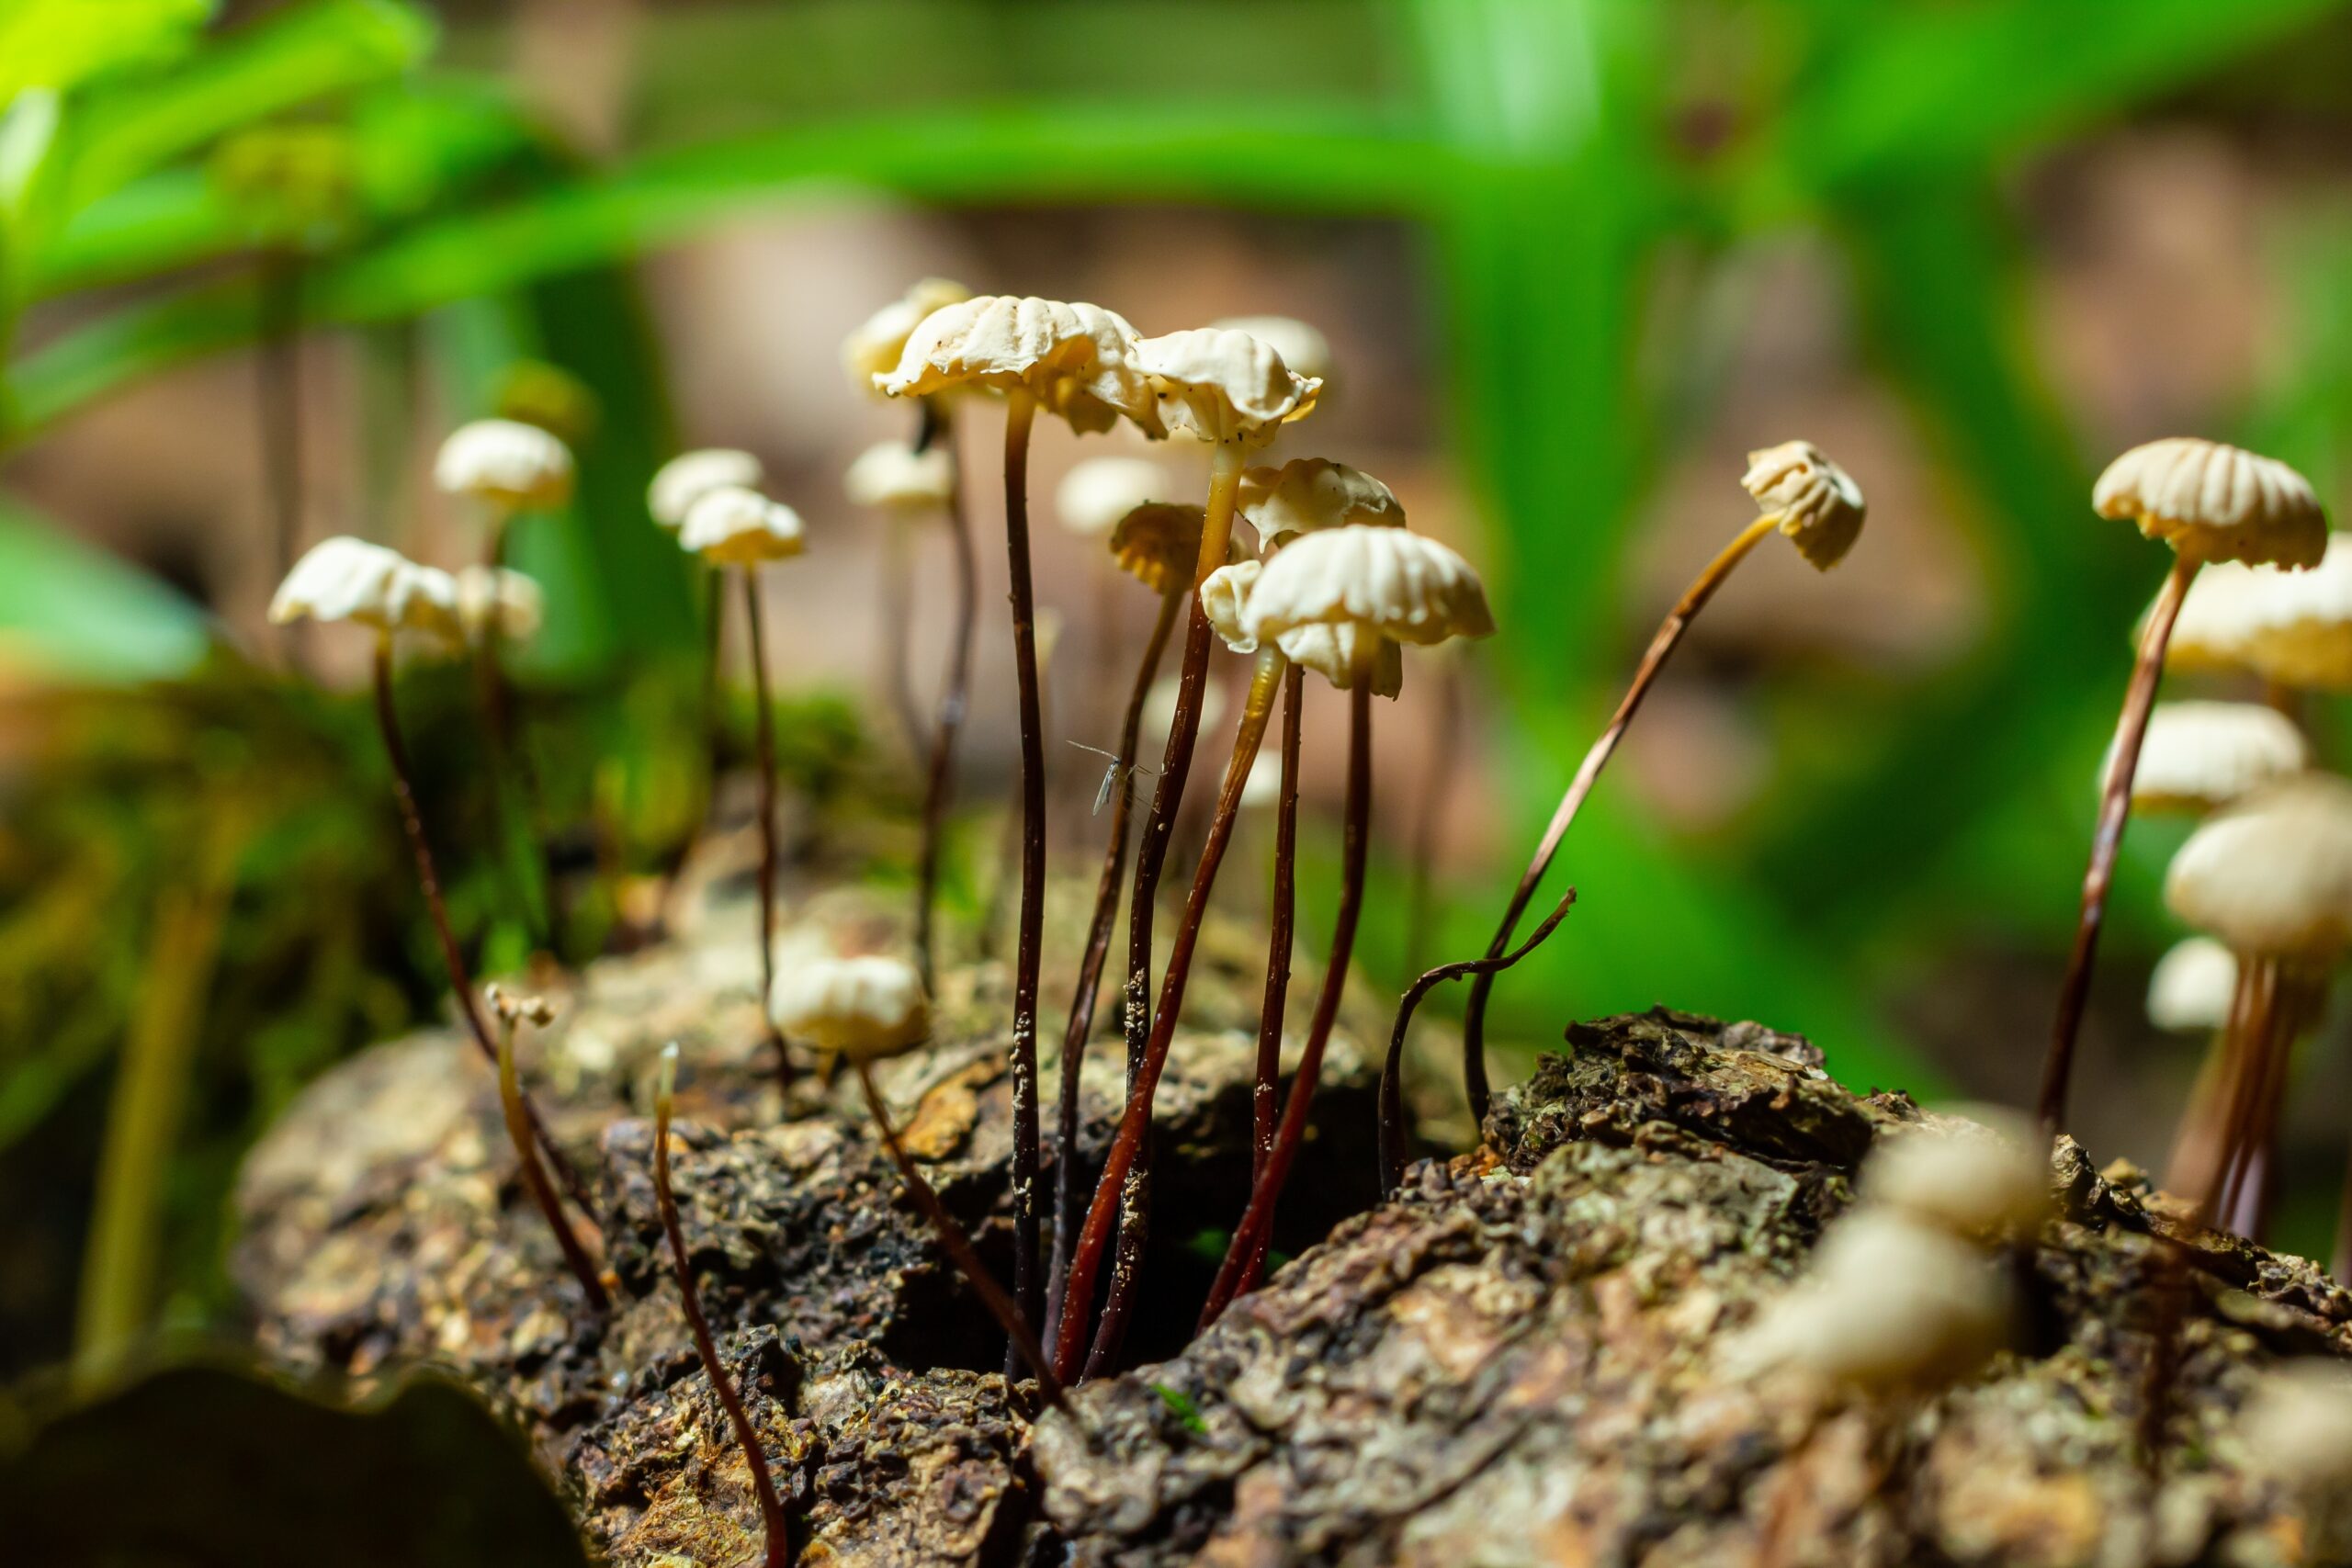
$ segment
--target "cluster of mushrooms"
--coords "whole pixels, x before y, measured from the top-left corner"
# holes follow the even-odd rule
[[[1398,694],[1403,650],[1495,631],[1480,578],[1452,548],[1410,530],[1397,496],[1374,476],[1320,457],[1252,461],[1318,403],[1329,352],[1311,327],[1266,317],[1148,337],[1101,306],[968,293],[933,278],[876,313],[844,344],[854,380],[912,407],[911,434],[862,454],[844,479],[851,499],[890,517],[888,685],[925,783],[910,950],[779,961],[774,773],[758,572],[804,550],[802,520],[763,491],[759,460],[732,449],[687,452],[654,477],[648,510],[707,567],[712,655],[730,570],[740,579],[757,713],[760,947],[775,1071],[788,1084],[798,1055],[854,1069],[905,1187],[1008,1337],[1007,1365],[1058,1407],[1069,1384],[1116,1368],[1140,1283],[1150,1211],[1152,1114],[1209,901],[1245,803],[1277,807],[1264,989],[1253,1086],[1252,1187],[1199,1319],[1204,1328],[1260,1280],[1337,1015],[1363,903],[1372,812],[1372,699]],[[2309,745],[2290,716],[2298,691],[2352,686],[2352,549],[2334,549],[2311,488],[2282,465],[2211,442],[2173,439],[2126,453],[2098,483],[2095,507],[2172,545],[2177,561],[2150,615],[2102,790],[2099,822],[2042,1097],[2043,1133],[2055,1133],[2120,835],[2130,809],[2212,811],[2173,868],[2172,906],[2223,945],[2177,953],[2157,976],[2159,1017],[2219,1032],[2175,1171],[2200,1217],[2259,1218],[2290,1044],[2324,999],[2327,969],[2352,940],[2352,784],[2309,772]],[[952,807],[978,618],[977,557],[952,431],[988,405],[999,409],[1021,773],[1009,1067],[1013,1094],[1012,1279],[997,1283],[891,1127],[871,1066],[929,1040],[941,840]],[[605,1310],[609,1287],[562,1202],[595,1221],[583,1184],[542,1127],[514,1068],[515,1031],[548,1021],[545,1003],[474,987],[448,923],[391,700],[394,639],[472,649],[493,757],[508,751],[500,647],[530,637],[541,612],[537,586],[498,562],[505,523],[569,493],[571,456],[542,429],[488,420],[451,436],[435,472],[490,518],[485,562],[452,576],[355,538],[327,540],[295,564],[271,609],[274,620],[353,621],[376,632],[375,696],[400,807],[464,1021],[493,1065],[523,1174],[592,1310]],[[1863,1205],[1823,1246],[1815,1277],[1739,1342],[1754,1365],[1809,1365],[1830,1385],[1911,1388],[1988,1352],[2008,1314],[1996,1258],[2031,1236],[2047,1189],[2029,1138],[1908,1137],[1873,1166]],[[1167,469],[1140,457],[1097,457],[1072,469],[1057,509],[1152,596],[1151,618],[1095,808],[1111,806],[1047,1139],[1038,1042],[1048,821],[1042,691],[1049,616],[1032,589],[1027,459],[1041,414],[1080,432],[1193,437],[1209,449],[1205,496],[1178,500]],[[1406,1170],[1403,1052],[1417,1005],[1436,985],[1469,978],[1462,1075],[1473,1112],[1487,1110],[1483,1019],[1497,978],[1558,927],[1576,891],[1512,942],[1579,809],[1690,625],[1742,559],[1776,533],[1825,571],[1853,547],[1867,513],[1855,481],[1809,442],[1756,451],[1742,481],[1757,508],[1665,615],[1614,712],[1570,780],[1482,955],[1428,970],[1400,998],[1380,1085],[1380,1175],[1392,1190]],[[1292,950],[1303,681],[1311,672],[1348,694],[1341,889],[1311,1015],[1285,1090],[1281,1079]],[[944,521],[954,546],[955,606],[941,694],[926,719],[904,653],[908,536],[924,517]],[[1202,729],[1213,726],[1218,648],[1250,660],[1246,694],[1210,806],[1183,841],[1193,871],[1165,958],[1154,968],[1154,923]],[[676,1046],[663,1054],[654,1166],[663,1224],[696,1346],[753,1461],[774,1562],[790,1560],[790,1525],[699,1308],[671,1192],[668,1142]],[[1106,1149],[1082,1150],[1078,1091],[1125,892],[1127,943],[1118,976],[1128,1096]],[[2165,664],[2261,680],[2267,705],[2153,704]],[[1167,739],[1156,770],[1136,755],[1154,693],[1165,701]],[[1911,1306],[1889,1310],[1890,1278]]]

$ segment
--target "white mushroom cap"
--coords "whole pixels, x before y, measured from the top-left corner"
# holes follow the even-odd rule
[[[1396,641],[1428,645],[1457,636],[1477,637],[1492,635],[1495,627],[1477,573],[1456,553],[1433,540],[1399,528],[1354,525],[1304,535],[1284,547],[1267,566],[1250,597],[1248,631],[1260,639],[1308,625],[1355,625]]]
[[[436,457],[434,472],[436,486],[446,492],[470,496],[511,511],[541,510],[562,505],[571,495],[574,474],[571,455],[560,440],[542,428],[511,420],[485,419],[461,426],[444,442]]]
[[[1252,467],[1242,475],[1237,496],[1237,513],[1254,527],[1262,540],[1278,543],[1290,536],[1351,525],[1405,526],[1406,511],[1386,484],[1360,469],[1321,458],[1296,458],[1277,467]]]
[[[2030,1131],[1998,1110],[1980,1111],[1974,1119],[1949,1117],[1939,1122],[1881,1137],[1860,1176],[1861,1198],[1973,1242],[1995,1242],[2034,1235],[2051,1210],[2051,1174]]]
[[[2146,1005],[2149,1021],[2158,1029],[2173,1032],[2213,1032],[2226,1027],[2232,1011],[2238,977],[2238,960],[2224,944],[2209,937],[2191,937],[2175,944],[2160,958],[2150,977]]]
[[[869,394],[876,390],[876,379],[896,370],[910,335],[932,312],[971,299],[970,290],[957,282],[931,276],[918,281],[902,297],[885,305],[848,334],[842,344],[842,358],[854,382]]]
[[[2133,808],[2141,811],[2201,813],[2305,768],[2310,758],[2301,730],[2281,714],[2258,705],[2196,701],[2160,705],[2153,710],[2131,784]]]
[[[1142,733],[1148,736],[1164,736],[1172,726],[1181,688],[1181,676],[1170,674],[1160,677],[1148,688],[1141,713]],[[1202,732],[1213,731],[1222,720],[1228,702],[1223,683],[1210,679],[1203,683],[1200,699],[1198,727]]]
[[[2251,1468],[2299,1492],[2314,1493],[2352,1484],[2352,1370],[2335,1359],[2312,1357],[2284,1361],[2262,1379],[2242,1413],[2240,1429]]]
[[[725,487],[705,493],[689,510],[679,532],[680,547],[721,565],[752,566],[800,555],[805,547],[805,529],[796,511],[746,488]]]
[[[844,476],[844,492],[854,504],[902,512],[925,511],[944,507],[953,500],[955,468],[952,456],[944,446],[935,444],[920,452],[907,442],[886,441],[868,447],[854,460]]]
[[[2308,481],[2288,465],[2227,445],[2194,437],[2172,437],[2133,447],[2114,460],[2094,484],[2093,507],[2102,517],[2133,520],[2146,536],[2165,539],[2184,558],[2208,561],[2237,560],[2307,568],[2319,563],[2328,532],[2324,513]]]
[[[1065,528],[1083,536],[1107,535],[1129,512],[1143,504],[1174,500],[1176,486],[1161,465],[1148,458],[1115,455],[1091,458],[1072,466],[1056,491],[1056,511]]]
[[[2329,774],[2306,772],[2252,794],[2200,824],[2174,857],[2165,884],[2167,907],[2183,921],[2217,938],[2240,954],[2328,960],[2352,942],[2352,784]]]
[[[1281,791],[1281,758],[1278,751],[1261,749],[1253,761],[1238,798],[1239,807],[1246,809],[1259,809],[1278,804]]]
[[[445,572],[410,561],[397,551],[350,536],[334,536],[313,547],[298,560],[274,595],[269,610],[269,621],[279,626],[304,619],[324,622],[352,622],[387,632],[415,630],[455,641],[461,635],[456,582]]]
[[[1122,316],[1093,304],[992,296],[977,298],[934,310],[912,329],[895,369],[874,378],[876,388],[890,396],[924,396],[964,385],[1024,390],[1080,432],[1105,432],[1124,414],[1151,437],[1164,434],[1151,385],[1135,362],[1139,337]]]
[[[1204,615],[1211,626],[1234,652],[1245,654],[1256,653],[1260,642],[1247,628],[1247,605],[1250,595],[1264,569],[1264,562],[1250,558],[1220,567],[1204,580],[1197,590]]]
[[[1331,359],[1329,343],[1322,332],[1304,321],[1279,315],[1251,315],[1219,319],[1209,323],[1210,329],[1238,331],[1261,340],[1275,351],[1288,367],[1301,377],[1320,380],[1329,378]]]
[[[661,466],[648,487],[648,509],[656,524],[673,530],[681,526],[694,503],[710,491],[723,488],[755,489],[764,480],[764,469],[760,458],[748,452],[726,447],[687,451]]]
[[[2352,691],[2352,536],[2330,533],[2320,564],[2305,571],[2224,563],[2207,568],[2196,578],[2183,604],[2167,649],[2166,668],[2183,671],[2245,670],[2281,685],[2308,690]]]
[[[1402,674],[1401,650],[1396,641],[1354,622],[1340,625],[1309,624],[1281,633],[1275,639],[1276,645],[1295,665],[1324,676],[1335,688],[1345,690],[1353,686],[1360,651],[1369,639],[1372,648],[1361,656],[1371,662],[1370,690],[1374,695],[1394,699],[1401,693]]]
[[[1136,346],[1136,364],[1150,376],[1162,420],[1169,430],[1190,432],[1206,441],[1239,440],[1251,445],[1263,444],[1283,423],[1312,412],[1321,381],[1294,373],[1272,346],[1242,331],[1203,327],[1142,340]]]
[[[544,597],[537,581],[520,571],[478,564],[461,569],[455,576],[456,612],[467,637],[475,641],[492,633],[504,641],[524,642],[536,636],[544,621]]]
[[[784,1032],[853,1061],[874,1060],[898,1054],[922,1043],[931,1032],[928,1004],[918,971],[903,960],[878,954],[838,959],[807,961],[784,966],[776,976],[768,1000],[769,1018]]]
[[[1851,477],[1811,442],[1797,440],[1750,452],[1742,482],[1766,516],[1777,517],[1779,532],[1790,538],[1803,558],[1824,571],[1836,565],[1853,546],[1865,521],[1867,507],[1861,491]]]

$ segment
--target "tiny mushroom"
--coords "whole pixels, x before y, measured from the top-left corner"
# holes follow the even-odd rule
[[[844,473],[844,494],[855,504],[897,513],[931,511],[944,507],[952,500],[956,468],[947,448],[935,445],[920,451],[906,442],[884,441],[864,450]]]
[[[526,641],[536,636],[544,619],[544,596],[536,580],[514,570],[477,564],[462,568],[454,575],[457,615],[468,640],[478,642],[487,637],[514,642]]]
[[[1203,327],[1141,340],[1136,346],[1136,361],[1149,376],[1165,426],[1223,445],[1263,446],[1285,423],[1306,416],[1315,407],[1321,382],[1293,371],[1272,346],[1244,331]]]
[[[563,504],[571,494],[575,476],[571,455],[560,439],[542,428],[511,420],[485,418],[462,426],[447,438],[436,456],[434,471],[436,485],[446,492],[471,497],[492,506],[502,518],[518,512],[549,509]]]
[[[1405,526],[1405,510],[1386,483],[1359,469],[1321,457],[1295,458],[1278,467],[1260,466],[1246,469],[1239,483],[1237,510],[1269,547],[1281,544],[1295,535],[1349,525]]]
[[[876,391],[877,379],[897,369],[910,335],[933,312],[971,299],[970,291],[962,285],[944,278],[929,277],[915,282],[903,296],[881,307],[845,337],[842,345],[842,359],[853,381],[866,392]]]
[[[484,988],[484,998],[498,1024],[497,1075],[503,1117],[526,1187],[590,1306],[601,1314],[610,1307],[599,1270],[582,1247],[536,1152],[533,1142],[532,1122],[519,1078],[514,1046],[516,1031],[524,1024],[543,1027],[554,1020],[554,1008],[542,998],[514,994],[493,983]]]
[[[1056,511],[1065,529],[1084,536],[1106,535],[1136,506],[1170,501],[1175,488],[1165,468],[1150,458],[1110,454],[1074,464],[1056,490]]]
[[[1204,518],[1203,507],[1180,503],[1148,502],[1132,509],[1110,532],[1109,549],[1118,567],[1159,594],[1190,586],[1199,554]]]
[[[1810,564],[1825,571],[1841,561],[1858,538],[1866,516],[1866,504],[1860,488],[1845,471],[1810,441],[1794,440],[1749,453],[1743,485],[1777,528]]]
[[[681,547],[716,564],[743,568],[747,572],[764,563],[797,557],[805,550],[805,528],[797,512],[752,490],[727,485],[704,493],[688,510],[678,531]]]
[[[748,452],[730,448],[707,448],[685,452],[667,461],[655,474],[648,488],[648,510],[657,525],[673,531],[681,526],[695,502],[712,491],[724,489],[754,490],[764,480],[764,468],[759,457]]]
[[[2150,1022],[2159,1029],[2170,1032],[2215,1032],[2226,1027],[2238,979],[2238,959],[2224,943],[2208,936],[2185,938],[2165,952],[2152,971],[2145,1004]]]
[[[1864,1200],[1981,1245],[2030,1239],[2052,1209],[2051,1172],[2028,1128],[2007,1126],[2007,1115],[1987,1108],[1973,1118],[1946,1117],[1933,1124],[1882,1136],[1861,1171],[1860,1192]]]
[[[921,1043],[930,1032],[929,1007],[918,972],[907,962],[878,954],[797,964],[778,975],[767,998],[770,1015],[778,1027],[850,1062],[872,1061],[898,1055]]]
[[[2154,706],[2131,788],[2133,809],[2159,813],[2202,813],[2227,803],[2260,786],[2301,771],[2309,762],[2309,746],[2294,723],[2274,710],[2258,705],[2212,702],[2180,702]]]

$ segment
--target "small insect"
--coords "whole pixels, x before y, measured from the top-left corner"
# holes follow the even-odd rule
[[[1134,776],[1138,772],[1155,775],[1158,771],[1139,763],[1123,764],[1115,753],[1073,739],[1067,743],[1108,760],[1091,810],[1091,815],[1099,815],[1112,798],[1114,790],[1122,787],[1132,788]]]

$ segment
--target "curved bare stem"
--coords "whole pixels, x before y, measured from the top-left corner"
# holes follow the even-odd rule
[[[954,794],[956,750],[967,710],[972,649],[978,610],[976,551],[963,497],[961,476],[947,413],[937,399],[926,400],[919,451],[937,440],[948,455],[950,468],[947,522],[955,565],[956,607],[945,678],[940,694],[932,738],[918,873],[916,945],[918,965],[928,991],[933,986],[935,958],[934,919],[939,864],[946,822]]]
[[[602,1314],[611,1304],[597,1270],[563,1213],[554,1188],[537,1157],[514,1056],[514,1023],[502,1018],[498,1029],[498,1083],[503,1121],[517,1156],[526,1188],[543,1216],[591,1307]]]
[[[1279,1114],[1278,1089],[1280,1054],[1293,955],[1295,909],[1295,852],[1304,671],[1293,664],[1285,672],[1273,882],[1269,919],[1268,960],[1252,1088],[1252,1183],[1261,1178],[1272,1146]]]
[[[769,1020],[768,1002],[774,992],[775,902],[779,859],[775,821],[776,787],[772,709],[764,649],[763,620],[756,568],[746,565],[741,573],[754,694],[755,736],[759,778],[758,808],[761,852],[757,886],[761,972],[760,1013],[770,1046],[775,1053],[778,1087],[788,1089],[795,1075],[790,1054],[780,1030]]]
[[[1042,1217],[1037,1187],[1040,1145],[1040,1116],[1036,1037],[1046,838],[1041,682],[1036,650],[1026,490],[1030,437],[1035,412],[1035,398],[1017,389],[1008,395],[1004,458],[1007,548],[1018,695],[1022,787],[1021,898],[1018,915],[1011,1056],[1013,1134],[1012,1190],[1014,1213],[1014,1298],[1023,1322],[1038,1322],[1043,1303],[1039,1247]]]

